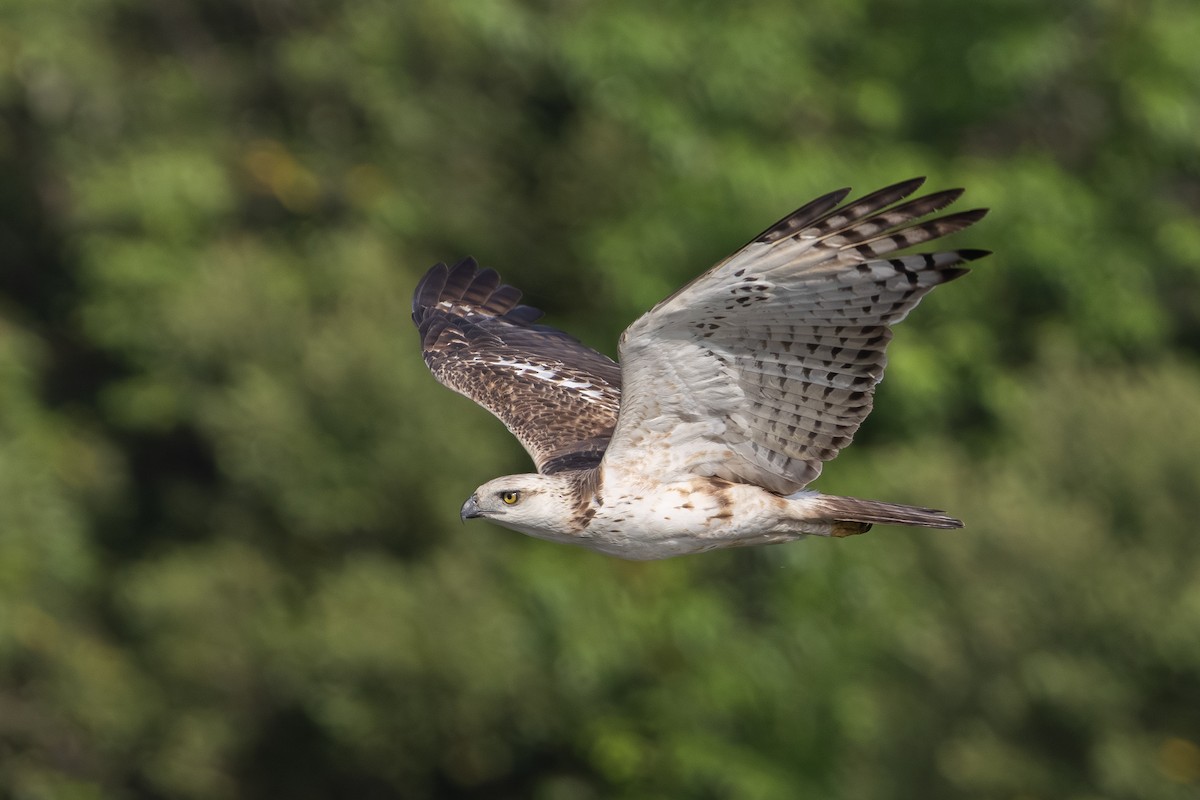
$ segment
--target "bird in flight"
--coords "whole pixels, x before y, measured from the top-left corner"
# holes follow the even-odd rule
[[[984,208],[924,219],[958,199],[961,188],[908,199],[925,181],[919,178],[898,183],[842,205],[850,189],[825,194],[792,213],[633,322],[619,339],[619,364],[554,327],[538,324],[542,311],[519,303],[522,293],[468,257],[451,268],[439,263],[429,270],[414,291],[413,312],[426,363],[439,382],[477,402],[501,420],[533,458],[538,472],[498,478],[481,485],[461,507],[462,519],[481,517],[534,537],[573,544],[627,559],[657,559],[729,547],[787,542],[810,535],[840,537],[863,533],[876,523],[946,529],[963,527],[960,521],[935,509],[831,495],[805,489],[851,439],[872,408],[874,389],[883,376],[892,324],[903,319],[928,291],[967,272],[966,264],[989,253],[970,249],[902,255],[895,252],[960,231],[984,217]]]

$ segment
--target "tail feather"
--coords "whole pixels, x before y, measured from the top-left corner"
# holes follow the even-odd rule
[[[942,529],[957,529],[963,527],[963,523],[942,511],[935,509],[847,497],[820,495],[817,499],[821,510],[828,514],[828,518],[835,523],[855,523],[901,525]]]

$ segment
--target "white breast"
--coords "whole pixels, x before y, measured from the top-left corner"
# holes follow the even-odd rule
[[[796,537],[795,529],[785,513],[786,501],[756,486],[729,483],[701,477],[663,484],[652,483],[642,474],[630,475],[609,469],[605,471],[603,488],[586,532],[587,546],[627,558],[660,558],[728,546],[741,540],[756,544]]]

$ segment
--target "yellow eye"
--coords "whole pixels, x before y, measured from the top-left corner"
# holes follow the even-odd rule
[[[516,491],[505,491],[500,494],[500,497],[503,503],[507,505],[514,505],[520,501],[520,493]]]

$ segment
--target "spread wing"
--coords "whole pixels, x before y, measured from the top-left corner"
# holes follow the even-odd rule
[[[613,361],[555,328],[534,323],[543,312],[518,303],[522,292],[501,282],[495,270],[479,268],[473,259],[467,259],[450,268],[440,262],[429,270],[415,289],[412,316],[420,334],[424,359],[438,381],[475,401],[499,418],[532,456],[539,472],[546,473],[596,466],[606,448],[617,418],[621,381],[620,369]]]
[[[823,465],[847,445],[871,409],[875,386],[883,376],[892,324],[902,319],[933,287],[966,273],[965,263],[988,253],[970,250],[899,256],[891,253],[964,229],[982,217],[986,210],[965,211],[925,221],[919,220],[958,199],[962,190],[944,191],[900,203],[924,182],[918,178],[891,186],[838,208],[849,189],[828,194],[795,211],[633,323],[623,335],[620,352],[625,387],[618,424],[604,463],[628,463],[662,478],[699,474],[758,484],[784,495],[802,488],[818,476]]]

